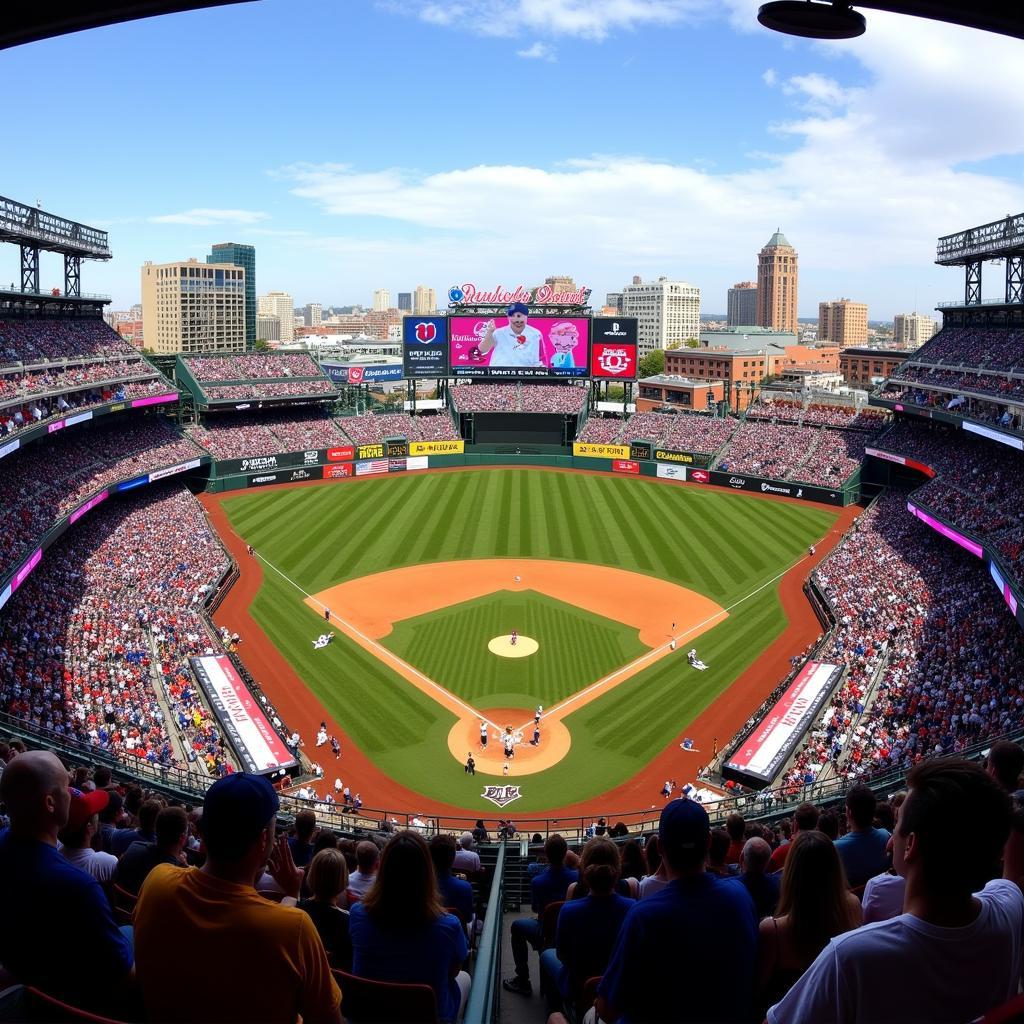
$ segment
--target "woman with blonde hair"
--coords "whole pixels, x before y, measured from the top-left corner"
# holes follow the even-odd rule
[[[298,904],[313,920],[333,967],[347,971],[351,969],[352,949],[349,934],[349,914],[338,906],[338,900],[345,894],[348,883],[348,871],[344,855],[336,848],[325,848],[315,854],[307,870],[304,883],[312,895]]]
[[[827,836],[817,830],[798,832],[793,840],[785,864],[776,916],[763,918],[759,927],[759,948],[756,986],[760,1011],[778,1002],[815,959],[831,938],[857,927],[861,924],[861,907],[856,897],[849,891],[843,865],[833,844]]]

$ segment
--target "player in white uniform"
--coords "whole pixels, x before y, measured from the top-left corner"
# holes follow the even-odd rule
[[[485,356],[493,350],[493,354],[489,365],[496,367],[544,367],[541,355],[541,332],[527,324],[528,308],[524,303],[516,302],[507,307],[508,326],[496,328],[491,320],[479,345],[480,354]]]

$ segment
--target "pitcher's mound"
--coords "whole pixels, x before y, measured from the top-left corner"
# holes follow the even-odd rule
[[[510,634],[493,638],[488,642],[488,648],[491,653],[505,658],[521,658],[529,656],[537,652],[539,645],[535,639],[521,635],[518,635],[516,644],[512,644]]]

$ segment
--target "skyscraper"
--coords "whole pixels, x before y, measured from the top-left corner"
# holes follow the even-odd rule
[[[294,339],[294,330],[295,316],[292,295],[282,292],[270,292],[258,298],[258,309],[261,314],[276,317],[280,320],[280,340],[282,344],[291,343]]]
[[[939,325],[932,317],[914,312],[910,314],[896,314],[894,321],[894,335],[893,342],[896,347],[916,348],[924,344],[937,332]]]
[[[414,314],[428,314],[436,311],[436,293],[435,289],[422,285],[416,287],[414,295]]]
[[[413,308],[412,293],[405,293],[399,292],[397,299],[397,307],[400,311],[407,312],[412,312]]]
[[[626,286],[622,289],[621,311],[624,316],[636,316],[638,320],[638,355],[643,356],[658,348],[665,348],[674,343],[682,344],[691,338],[698,338],[700,333],[700,288],[681,281],[671,281],[663,277],[654,282],[644,283],[635,276],[634,283]]]
[[[322,305],[319,303],[309,303],[304,307],[303,314],[303,321],[305,326],[310,327],[319,327],[322,322]]]
[[[757,306],[757,285],[753,282],[748,281],[738,283],[728,290],[727,305],[727,326],[756,326],[758,313]]]
[[[759,253],[757,289],[757,325],[788,332],[796,333],[798,322],[798,255],[782,233],[778,229]]]
[[[210,264],[224,264],[242,267],[245,271],[245,338],[246,348],[252,350],[256,337],[256,268],[255,246],[230,242],[214,244],[206,262]]]
[[[381,312],[385,311],[390,308],[390,291],[385,288],[375,289],[373,296],[373,307],[374,311]]]
[[[147,346],[160,354],[218,352],[244,352],[246,347],[245,294],[245,270],[241,267],[220,264],[214,265],[202,264],[194,259],[159,265],[147,261],[141,269],[141,284],[144,330]]]
[[[819,343],[826,342],[844,347],[867,345],[867,305],[844,298],[836,301],[819,303],[819,319],[817,337]]]

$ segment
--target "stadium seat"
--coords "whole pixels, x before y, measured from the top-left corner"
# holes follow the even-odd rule
[[[974,1024],[1022,1024],[1024,1020],[1024,994],[1020,994],[988,1012]]]
[[[112,891],[112,908],[119,923],[132,925],[133,914],[138,898],[137,894],[132,893],[117,884],[113,884]]]
[[[576,1004],[577,1018],[581,1019],[589,1009],[593,1006],[596,999],[598,986],[601,980],[601,976],[596,976],[588,979],[582,987],[576,998]]]
[[[341,989],[344,1019],[352,1024],[389,1024],[398,1020],[410,1024],[437,1024],[437,1011],[434,993],[429,985],[383,982],[362,978],[336,968],[333,973]]]
[[[103,1016],[69,1005],[30,986],[25,986],[22,994],[23,1000],[20,1005],[20,1016],[5,1019],[17,1019],[34,1024],[68,1024],[68,1022],[94,1022],[94,1024],[120,1024],[112,1018]]]
[[[565,900],[551,903],[545,908],[542,917],[542,932],[544,948],[553,948],[555,944],[558,916]]]

